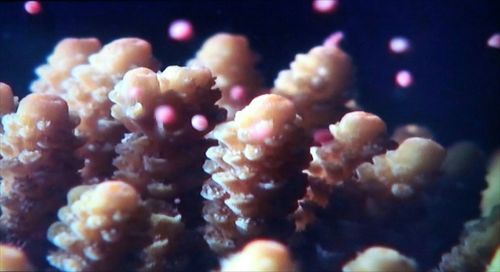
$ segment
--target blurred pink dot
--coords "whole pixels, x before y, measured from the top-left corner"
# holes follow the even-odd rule
[[[192,23],[187,20],[181,19],[173,21],[170,25],[169,30],[169,36],[174,40],[181,41],[185,41],[190,40],[193,36],[193,30]]]
[[[344,37],[344,33],[342,31],[338,31],[329,35],[325,40],[323,44],[324,46],[331,47],[338,47],[340,42],[341,42]]]
[[[135,99],[137,99],[142,91],[141,89],[137,87],[134,87],[130,89],[129,90],[128,94],[130,98]]]
[[[157,123],[164,124],[166,125],[174,123],[176,119],[176,115],[175,110],[174,108],[168,105],[164,105],[157,107],[155,110],[155,119]]]
[[[24,7],[27,13],[32,14],[30,15],[35,15],[41,12],[42,8],[40,2],[36,1],[27,1],[26,3],[25,1]]]
[[[239,85],[234,85],[230,90],[230,96],[232,100],[236,101],[240,101],[244,100],[246,96],[246,92],[245,88]]]
[[[313,10],[319,13],[330,13],[334,11],[338,4],[339,3],[335,0],[313,0]]]
[[[207,118],[203,115],[202,115],[199,114],[192,117],[191,122],[192,126],[195,130],[202,131],[206,130],[208,127],[208,122]]]
[[[488,39],[487,44],[489,47],[493,48],[500,49],[500,33],[495,33]]]
[[[397,85],[402,88],[406,88],[413,84],[413,77],[411,73],[409,71],[405,70],[400,70],[396,75],[396,76],[395,80]]]
[[[271,134],[272,130],[272,128],[269,122],[264,121],[260,121],[252,126],[249,132],[250,139],[254,141],[259,141],[261,142],[268,138]]]
[[[315,131],[313,135],[314,142],[317,144],[324,144],[329,142],[333,140],[333,136],[330,132],[329,129],[319,129]]]
[[[390,51],[394,53],[399,54],[407,52],[410,48],[410,42],[407,38],[403,37],[395,37],[391,39],[389,43],[389,47]]]

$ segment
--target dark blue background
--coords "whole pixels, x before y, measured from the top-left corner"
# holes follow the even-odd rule
[[[1,2],[0,7],[0,80],[10,84],[20,96],[25,94],[31,81],[35,78],[33,69],[43,63],[57,41],[68,36],[96,36],[104,43],[123,36],[137,36],[151,41],[156,55],[164,65],[182,64],[194,54],[205,38],[219,31],[226,31],[248,35],[253,48],[263,57],[260,65],[269,86],[279,70],[286,68],[296,53],[303,52],[322,42],[327,35],[336,30],[343,30],[347,36],[343,46],[352,56],[357,67],[359,99],[366,109],[379,115],[393,128],[398,124],[415,122],[429,126],[436,133],[438,141],[446,145],[461,139],[475,140],[487,151],[500,147],[500,50],[486,47],[486,41],[494,33],[500,31],[500,8],[494,1],[442,1],[430,0],[408,1],[343,0],[335,14],[320,15],[313,12],[309,1],[235,1],[190,1],[79,3],[43,2],[43,13],[32,17],[23,10],[23,2]],[[196,33],[195,39],[187,43],[174,42],[167,37],[168,24],[179,17],[192,20]],[[387,49],[388,40],[395,35],[403,35],[412,40],[413,51],[404,55],[393,55]],[[414,75],[415,83],[411,88],[402,90],[395,88],[393,75],[400,69],[409,69]]]

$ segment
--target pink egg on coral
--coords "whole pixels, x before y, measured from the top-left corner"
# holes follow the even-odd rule
[[[162,124],[168,125],[174,123],[176,120],[176,114],[175,109],[171,106],[167,105],[163,105],[158,107],[155,109],[155,119],[157,123]]]
[[[272,125],[270,122],[264,121],[260,121],[252,126],[250,129],[249,134],[250,139],[254,141],[258,141],[261,142],[270,137],[270,136],[272,132]]]
[[[403,37],[395,37],[391,39],[389,43],[389,47],[390,51],[394,53],[399,54],[407,52],[410,48],[410,42],[407,38]]]
[[[32,15],[35,15],[41,12],[42,11],[42,7],[40,3],[41,2],[35,1],[27,1],[24,5],[24,10],[25,8],[26,12]]]
[[[128,93],[129,97],[133,99],[137,99],[142,91],[142,89],[137,87],[132,87],[134,88],[129,89]]]
[[[313,135],[314,143],[317,144],[324,144],[329,142],[333,140],[333,136],[330,132],[329,129],[319,129],[315,131]]]
[[[237,101],[243,101],[246,97],[246,92],[245,88],[239,85],[234,85],[230,90],[230,96],[232,100]]]
[[[170,25],[169,30],[169,35],[171,39],[179,41],[186,41],[190,40],[193,36],[194,33],[192,25],[190,21],[182,19],[181,19],[173,21]]]
[[[191,124],[194,129],[198,131],[203,131],[207,129],[208,127],[208,122],[207,118],[203,115],[198,114],[198,115],[193,116],[191,120]]]
[[[330,13],[334,11],[338,5],[338,1],[334,0],[313,0],[313,10],[319,13]]]
[[[325,40],[323,44],[324,46],[331,47],[338,47],[340,43],[344,37],[344,33],[341,31],[337,31],[328,36]]]
[[[500,49],[500,33],[495,33],[488,39],[487,44],[489,47],[497,49]]]
[[[406,88],[412,85],[413,81],[413,77],[411,73],[409,71],[405,70],[400,70],[396,75],[395,80],[397,85],[402,88]]]

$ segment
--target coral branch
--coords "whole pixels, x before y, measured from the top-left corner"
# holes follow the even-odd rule
[[[342,269],[343,272],[375,272],[379,271],[381,272],[388,271],[409,272],[413,272],[417,271],[417,266],[414,260],[407,257],[392,249],[383,247],[370,247],[361,253],[353,260],[346,264]]]
[[[20,271],[18,272],[24,271],[28,272],[29,271],[35,271],[29,261],[24,252],[20,249],[13,246],[8,245],[0,244],[0,271]]]

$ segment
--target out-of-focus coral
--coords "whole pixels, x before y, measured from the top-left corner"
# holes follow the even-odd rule
[[[338,121],[347,110],[345,104],[349,98],[351,85],[353,84],[353,67],[350,57],[336,45],[324,45],[312,48],[307,54],[298,54],[290,65],[290,69],[281,71],[274,83],[273,93],[287,97],[296,105],[298,113],[304,120],[304,127],[309,131],[316,128],[321,128]]]
[[[242,272],[247,271],[263,272],[274,271],[283,271],[292,272],[297,270],[293,262],[290,254],[286,246],[278,242],[270,240],[254,240],[249,243],[239,252],[230,256],[221,262],[221,271],[224,272],[238,271]]]
[[[417,271],[417,265],[415,261],[401,254],[396,250],[384,247],[376,246],[367,249],[361,253],[353,260],[347,263],[342,269],[343,272],[387,272],[391,271],[406,272],[413,272]]]
[[[491,212],[494,207],[500,205],[500,151],[497,151],[493,156],[490,163],[488,170],[488,175],[487,173],[486,179],[488,186],[482,193],[481,208],[482,216],[488,216]]]
[[[22,250],[13,246],[2,244],[0,244],[0,271],[20,271],[18,272],[25,271],[35,271],[25,254]]]
[[[486,272],[493,272],[500,271],[500,246],[498,246],[496,250],[495,254],[488,266],[486,270]]]
[[[147,228],[147,214],[141,207],[141,200],[139,195],[133,187],[121,181],[106,181],[96,185],[84,185],[73,188],[68,194],[68,205],[60,209],[58,215],[60,221],[51,225],[47,233],[48,239],[60,249],[50,253],[47,258],[51,265],[63,271],[105,271],[116,270],[129,271],[134,265],[134,252],[140,251]]]
[[[496,205],[488,216],[475,220],[467,222],[459,244],[452,248],[449,253],[443,255],[437,271],[446,272],[462,272],[484,271],[486,267],[495,254],[495,251],[500,243],[500,206]]]
[[[468,141],[460,141],[453,144],[447,148],[447,152],[446,157],[442,165],[441,170],[445,176],[455,179],[460,178],[466,175],[472,171],[477,167],[478,161],[480,164],[483,160],[483,155],[479,147],[475,143]]]
[[[55,216],[57,210],[64,202],[64,197],[68,189],[80,181],[77,171],[81,166],[81,161],[75,156],[75,150],[81,145],[72,132],[78,123],[77,119],[69,114],[66,102],[57,96],[45,94],[31,94],[21,100],[16,113],[9,114],[3,117],[4,131],[0,136],[0,153],[2,158],[0,162],[0,174],[2,178],[0,200],[2,214],[0,218],[0,226],[8,241],[25,244],[28,249],[34,249],[41,246],[30,244],[43,241],[44,234],[48,226]]]
[[[12,90],[10,86],[2,82],[0,82],[0,133],[3,132],[2,117],[14,111],[17,104],[17,97],[14,96]],[[0,157],[1,159],[1,154]]]
[[[271,94],[257,97],[246,107],[237,113],[234,121],[230,121],[218,126],[210,133],[209,137],[218,140],[218,145],[208,149],[206,154],[208,158],[204,166],[205,171],[211,175],[211,179],[206,182],[202,191],[202,196],[207,199],[203,213],[208,224],[205,235],[206,240],[212,249],[218,252],[226,252],[257,236],[274,234],[278,237],[286,236],[293,228],[291,222],[287,217],[297,206],[297,199],[304,194],[305,178],[301,173],[309,160],[308,151],[309,142],[292,102],[281,96]]]
[[[332,190],[341,185],[346,181],[351,180],[355,170],[361,163],[370,161],[373,156],[383,153],[387,150],[391,143],[387,138],[386,131],[386,125],[378,116],[364,112],[359,111],[346,114],[338,123],[330,126],[330,132],[333,137],[333,141],[324,144],[320,147],[311,147],[312,161],[309,166],[305,171],[308,175],[309,184],[306,195],[301,201],[302,205],[296,213],[296,223],[298,229],[302,229],[313,220],[313,216],[312,212],[307,210],[307,206],[311,204],[311,202],[324,208],[327,206]]]
[[[199,190],[203,181],[202,167],[205,153],[208,144],[204,137],[216,124],[224,119],[224,111],[214,104],[220,97],[219,89],[213,89],[214,81],[209,70],[205,68],[187,68],[175,66],[169,66],[161,73],[156,73],[146,68],[137,68],[127,73],[124,78],[110,94],[110,99],[115,103],[112,108],[112,115],[121,122],[131,131],[116,148],[118,154],[113,163],[117,167],[114,176],[130,183],[147,198],[170,199],[177,197],[182,193],[195,188]],[[201,131],[193,127],[192,120],[195,115],[206,117],[207,126]],[[162,107],[168,107],[171,111],[172,116],[171,120],[163,120],[161,116],[156,116]]]
[[[434,175],[438,173],[447,151],[437,143],[429,139],[415,137],[407,139],[395,150],[388,151],[384,154],[373,157],[372,162],[363,163],[356,169],[357,179],[361,182],[378,182],[389,188],[391,192],[394,196],[403,198],[412,195],[416,188],[420,187]]]
[[[251,99],[255,97],[262,87],[261,86],[263,80],[255,68],[257,57],[250,49],[248,41],[244,36],[226,33],[218,33],[207,39],[197,53],[195,58],[187,63],[192,66],[202,65],[208,68],[216,78],[216,85],[221,91],[223,97],[216,103],[228,111],[227,120],[233,120],[235,113],[243,108]]]
[[[157,61],[153,58],[151,45],[146,41],[136,38],[122,38],[105,45],[101,50],[88,57],[88,62],[73,67],[69,76],[60,82],[60,95],[67,101],[69,109],[77,113],[81,120],[80,124],[76,129],[76,135],[85,139],[85,145],[79,150],[79,154],[85,159],[85,164],[81,174],[85,183],[95,183],[110,176],[113,169],[109,166],[114,156],[114,146],[119,142],[125,131],[122,125],[111,116],[111,102],[108,98],[108,94],[128,70],[138,67],[147,67],[155,70],[158,65]],[[58,56],[66,52],[86,50],[90,52],[89,48],[98,48],[98,42],[92,39],[88,41],[63,41],[61,50],[56,49],[54,54]],[[77,61],[69,61],[75,65]]]
[[[395,129],[391,137],[395,141],[400,144],[405,140],[409,138],[416,137],[424,138],[428,139],[432,139],[434,138],[432,133],[430,129],[424,126],[415,124],[408,124],[397,127],[396,129]]]
[[[61,94],[66,91],[62,88],[61,83],[70,76],[72,69],[78,65],[83,64],[88,62],[88,57],[101,49],[101,44],[99,40],[95,38],[65,38],[56,45],[51,55],[47,57],[47,64],[42,65],[35,70],[35,72],[40,78],[32,83],[30,89],[34,92],[45,92],[55,94]]]

